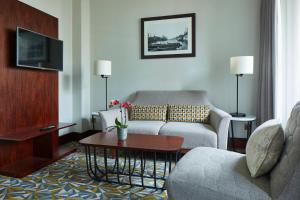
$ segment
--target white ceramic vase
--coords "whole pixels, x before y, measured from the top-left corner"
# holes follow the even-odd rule
[[[128,128],[117,128],[117,131],[118,139],[123,141],[127,139],[128,132]]]

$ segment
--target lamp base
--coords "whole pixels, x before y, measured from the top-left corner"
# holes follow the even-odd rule
[[[246,114],[244,113],[238,113],[234,112],[236,113],[230,113],[232,117],[246,117]]]

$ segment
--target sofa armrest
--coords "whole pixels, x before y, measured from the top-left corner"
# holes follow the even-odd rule
[[[106,111],[101,111],[99,112],[101,121],[101,125],[103,132],[107,132],[110,131],[106,128],[108,128],[115,125],[115,120],[117,117],[120,121],[121,114],[120,116],[120,109],[114,109]]]
[[[229,126],[231,118],[231,115],[219,109],[214,107],[210,112],[210,123],[212,127],[216,130],[217,136],[217,145],[219,149],[227,149],[228,137]]]

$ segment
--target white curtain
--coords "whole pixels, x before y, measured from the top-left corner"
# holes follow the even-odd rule
[[[300,101],[300,0],[278,0],[277,4],[276,43],[276,51],[275,84],[275,109],[275,117],[280,120],[284,126],[285,126],[291,111],[296,102]]]

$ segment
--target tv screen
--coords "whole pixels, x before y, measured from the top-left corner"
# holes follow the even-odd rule
[[[16,33],[17,31],[17,43],[16,41],[17,46],[16,65],[19,67],[24,67],[41,69],[48,70],[54,70],[63,71],[63,41],[48,37],[38,33],[18,27]]]

